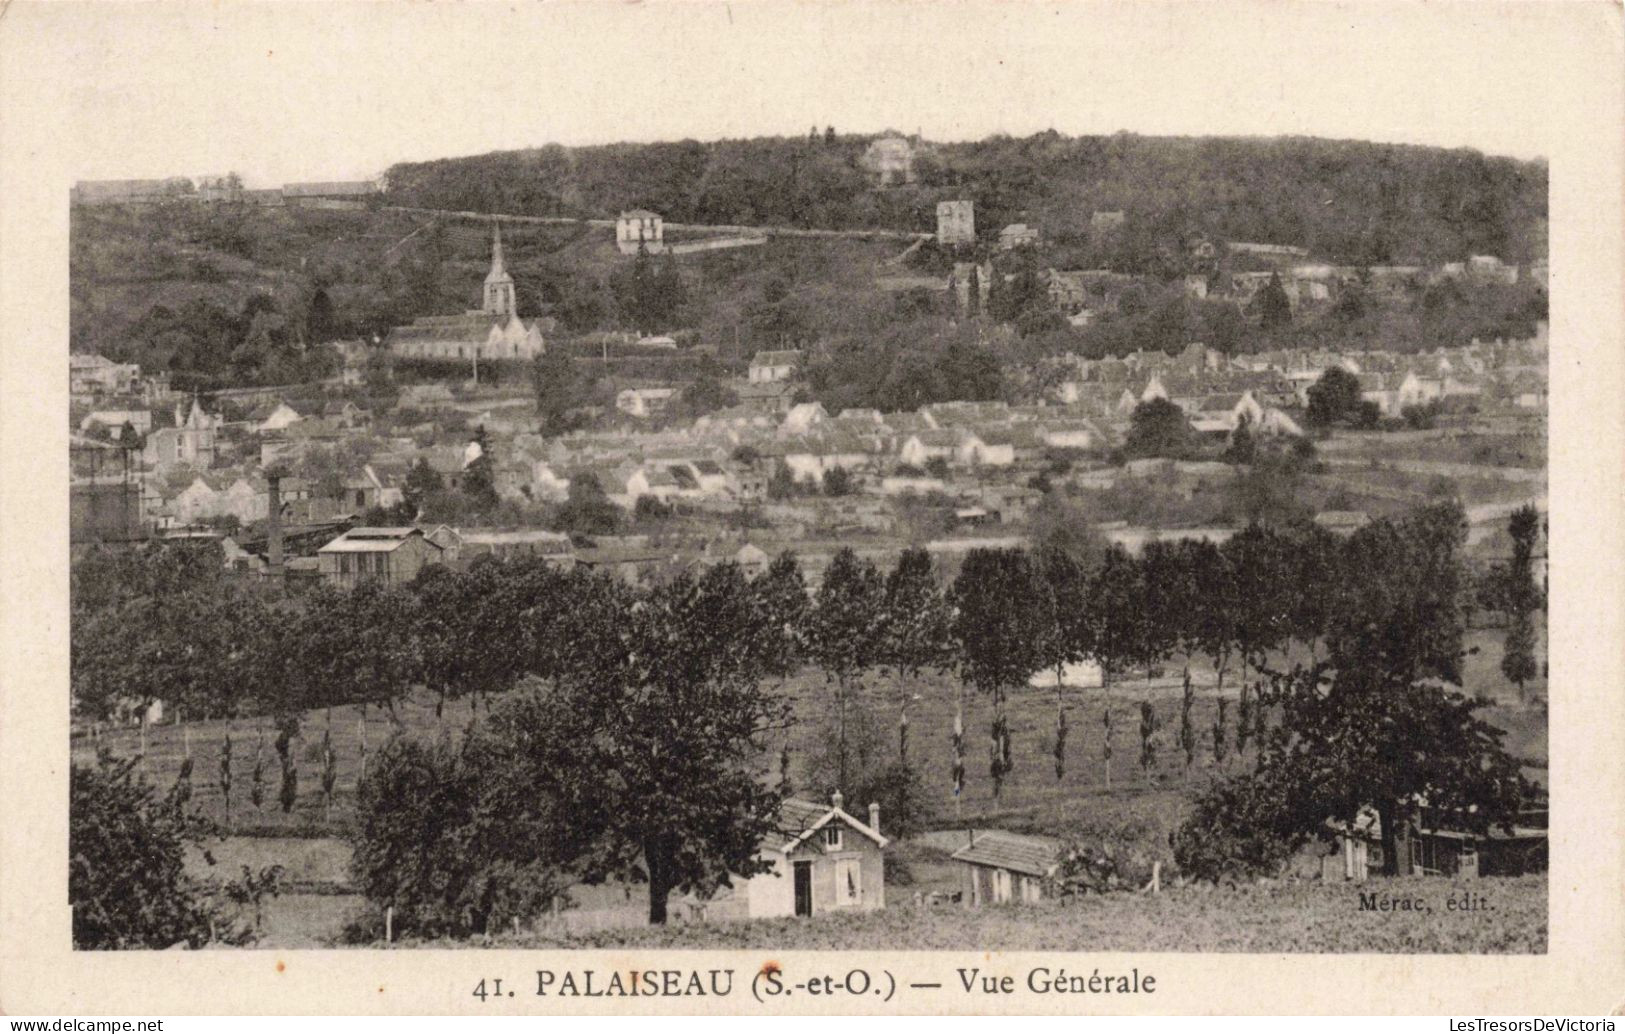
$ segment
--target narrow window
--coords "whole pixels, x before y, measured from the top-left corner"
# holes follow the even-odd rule
[[[835,874],[836,882],[836,899],[838,905],[853,905],[861,903],[861,867],[860,860],[856,858],[842,858],[836,860]]]

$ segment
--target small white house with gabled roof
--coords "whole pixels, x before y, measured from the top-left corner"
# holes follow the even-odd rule
[[[883,851],[889,841],[879,831],[879,805],[869,804],[867,824],[844,811],[842,795],[837,790],[828,806],[791,798],[782,802],[777,829],[765,836],[757,857],[773,866],[769,871],[735,883],[732,896],[743,900],[744,907],[727,910],[751,918],[818,915],[828,912],[877,910],[885,907]]]

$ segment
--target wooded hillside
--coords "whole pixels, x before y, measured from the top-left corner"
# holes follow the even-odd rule
[[[1496,254],[1511,262],[1544,257],[1548,175],[1544,163],[1489,157],[1474,151],[1302,138],[1158,138],[1130,135],[1066,137],[1052,131],[1021,139],[999,136],[972,143],[924,144],[916,148],[914,185],[875,190],[860,161],[874,135],[825,135],[791,138],[540,148],[393,166],[386,174],[390,201],[417,206],[543,215],[613,217],[619,210],[642,206],[663,214],[667,221],[932,231],[937,200],[960,197],[975,200],[978,229],[985,234],[1018,220],[1037,225],[1048,240],[1086,239],[1092,211],[1125,211],[1133,265],[1150,266],[1158,250],[1199,234],[1215,239],[1297,245],[1329,261],[1354,264],[1454,261],[1473,253]]]

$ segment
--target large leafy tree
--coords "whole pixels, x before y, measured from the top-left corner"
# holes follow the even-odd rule
[[[535,692],[533,708],[514,726],[538,750],[569,754],[537,768],[561,796],[571,820],[596,833],[591,851],[581,864],[585,878],[613,877],[648,882],[651,923],[665,923],[670,894],[690,890],[706,893],[734,876],[760,873],[759,843],[775,822],[780,794],[763,780],[756,766],[771,733],[783,729],[790,717],[787,703],[761,686],[784,630],[762,613],[737,565],[724,563],[697,577],[685,573],[641,595],[602,586],[603,599],[616,605],[618,621],[583,628],[550,686]]]
[[[1171,547],[1172,552],[1148,573],[1148,596],[1163,615],[1165,634],[1169,634],[1182,659],[1184,672],[1188,677],[1192,657],[1203,649],[1204,624],[1210,605],[1203,595],[1208,571],[1218,554],[1216,545],[1205,539],[1181,539]]]
[[[1275,273],[1258,293],[1257,302],[1261,326],[1265,330],[1285,327],[1291,323],[1292,315],[1291,304],[1279,274]]]
[[[1203,604],[1191,615],[1190,632],[1192,645],[1212,659],[1216,674],[1215,691],[1222,691],[1223,681],[1233,655],[1235,643],[1235,606],[1237,587],[1228,559],[1213,542],[1205,541],[1188,546],[1188,560],[1198,595]]]
[[[1467,525],[1460,504],[1453,501],[1418,509],[1397,520],[1377,520],[1358,530],[1343,545],[1343,563],[1346,571],[1327,644],[1331,657],[1356,659],[1373,670],[1401,673],[1410,678],[1435,678],[1460,685],[1463,652],[1464,598],[1468,581],[1459,553],[1466,539]]]
[[[835,688],[838,747],[838,771],[843,786],[848,776],[847,716],[856,694],[860,691],[863,673],[882,661],[885,595],[882,579],[872,563],[860,559],[849,546],[837,551],[826,570],[811,608],[806,613],[804,635],[809,657],[823,669]]]
[[[1013,751],[1006,710],[1007,697],[1011,689],[1025,685],[1033,673],[1046,665],[1042,639],[1049,612],[1046,590],[1029,553],[1019,549],[973,549],[967,554],[952,589],[955,638],[960,642],[959,663],[962,678],[990,698],[994,714],[990,729],[990,769],[996,797],[1000,793],[1004,779],[1013,768]],[[957,727],[962,727],[962,718],[956,718]]]
[[[1287,539],[1259,524],[1250,524],[1220,546],[1234,590],[1226,603],[1232,608],[1231,623],[1237,653],[1242,663],[1244,681],[1248,665],[1259,666],[1265,662],[1268,652],[1281,644],[1289,634],[1294,605],[1290,554]]]
[[[265,645],[273,653],[261,663],[281,665],[282,676],[268,683],[272,695],[266,709],[294,718],[306,710],[351,704],[384,706],[392,711],[419,678],[418,601],[408,590],[368,580],[348,591],[320,586],[299,600],[285,602],[274,621],[279,633]]]
[[[773,559],[765,572],[750,584],[757,605],[771,629],[779,630],[777,636],[770,636],[766,641],[771,648],[764,662],[767,674],[782,683],[802,667],[806,654],[806,616],[811,603],[799,563],[793,552],[785,550]],[[783,735],[779,756],[779,781],[788,793],[790,788],[790,737],[787,729]]]
[[[1520,774],[1518,761],[1503,749],[1504,732],[1476,715],[1488,701],[1472,699],[1434,680],[1375,666],[1366,659],[1334,656],[1330,662],[1277,679],[1269,698],[1281,705],[1283,733],[1259,767],[1291,788],[1290,802],[1301,835],[1311,835],[1325,819],[1352,822],[1365,807],[1375,810],[1380,820],[1385,874],[1397,873],[1396,832],[1425,807],[1434,811],[1439,821],[1481,834],[1494,825],[1508,825],[1531,789]]]
[[[474,614],[464,605],[471,579],[467,575],[440,565],[430,565],[421,570],[409,585],[418,602],[414,639],[419,652],[420,675],[426,687],[436,695],[436,716],[443,716],[446,702],[461,695],[465,684],[463,677],[468,652],[480,648],[472,629]]]
[[[532,365],[532,384],[536,395],[540,434],[550,437],[564,435],[580,426],[579,411],[589,399],[591,383],[578,361],[562,351],[552,350],[537,356]]]
[[[1195,447],[1195,434],[1182,409],[1165,398],[1154,398],[1137,404],[1130,416],[1130,427],[1123,446],[1124,455],[1130,458],[1170,457],[1177,458],[1189,455]]]
[[[610,284],[622,323],[644,334],[664,332],[675,326],[685,297],[684,287],[674,260],[670,253],[658,264],[641,245],[630,266],[611,275]]]
[[[1311,427],[1326,428],[1343,421],[1356,418],[1359,413],[1362,400],[1361,387],[1358,376],[1339,366],[1330,366],[1307,391],[1308,403],[1305,418]]]
[[[1345,572],[1341,562],[1340,541],[1334,533],[1312,522],[1292,527],[1288,535],[1286,555],[1288,570],[1283,590],[1290,595],[1287,622],[1289,637],[1308,647],[1312,656],[1318,656],[1321,641],[1330,629]]]
[[[165,543],[119,555],[92,553],[74,564],[71,592],[72,647],[70,670],[75,712],[96,721],[110,717],[125,707],[144,712],[153,701],[163,701],[179,718],[232,717],[250,706],[246,696],[254,680],[244,677],[248,647],[262,627],[260,599],[249,587],[224,577],[218,544],[203,548]]]
[[[500,930],[509,920],[537,915],[570,884],[593,829],[578,815],[564,811],[568,802],[552,790],[555,780],[543,764],[572,762],[560,744],[538,740],[529,698],[514,701],[495,712],[490,730],[481,729],[457,742],[445,737],[426,743],[399,734],[387,743],[359,785],[351,867],[356,884],[374,908],[392,910],[396,934],[463,937]]]
[[[416,598],[416,632],[425,684],[438,694],[437,713],[441,712],[445,701],[469,695],[475,700],[507,691],[526,673],[548,674],[546,652],[559,631],[557,618],[566,607],[565,577],[540,558],[517,558],[508,562],[481,556],[462,574],[438,566],[425,568],[410,587]]]
[[[901,700],[899,712],[899,759],[907,763],[909,723],[908,706],[912,697],[912,684],[926,668],[941,668],[950,663],[952,643],[952,617],[943,591],[937,581],[929,553],[922,548],[916,547],[904,551],[885,580],[883,610],[882,662],[895,670],[899,677]]]
[[[1141,595],[1140,618],[1141,632],[1140,657],[1145,666],[1148,684],[1153,669],[1183,641],[1189,621],[1187,612],[1195,602],[1195,586],[1186,560],[1189,554],[1182,544],[1154,540],[1144,546],[1139,563],[1143,587]]]
[[[613,533],[619,528],[625,513],[610,500],[596,476],[589,472],[579,472],[571,477],[566,501],[557,508],[552,523],[553,528],[570,534],[587,536]]]
[[[773,559],[764,573],[750,584],[759,608],[772,627],[778,630],[778,636],[767,641],[775,650],[766,660],[767,673],[782,680],[795,673],[803,663],[806,646],[805,640],[806,618],[811,602],[798,560],[793,552],[786,549]]]
[[[1395,833],[1424,806],[1435,810],[1438,821],[1481,833],[1494,823],[1508,824],[1529,789],[1502,743],[1504,733],[1476,715],[1486,701],[1466,697],[1459,690],[1464,620],[1460,599],[1464,587],[1459,555],[1467,526],[1458,504],[1428,506],[1397,521],[1379,520],[1357,531],[1345,545],[1345,565],[1360,576],[1345,579],[1326,661],[1273,676],[1263,699],[1280,708],[1280,720],[1259,763],[1259,777],[1277,790],[1279,815],[1294,836],[1311,836],[1328,819],[1353,821],[1365,807],[1377,811],[1381,824],[1386,872],[1396,871]]]
[[[1107,554],[1091,580],[1090,593],[1093,600],[1091,641],[1093,654],[1102,668],[1104,684],[1109,688],[1111,677],[1143,656],[1145,601],[1145,584],[1140,563],[1121,546],[1114,546]]]
[[[403,499],[414,512],[420,510],[425,501],[444,490],[444,483],[441,475],[421,456],[409,470],[402,489]]]

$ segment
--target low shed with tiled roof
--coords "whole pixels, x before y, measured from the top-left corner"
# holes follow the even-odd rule
[[[1051,895],[1053,888],[1053,878],[1059,865],[1063,844],[1053,838],[1024,835],[995,830],[969,832],[967,844],[953,854],[953,860],[961,864],[962,901],[968,907],[1015,902],[1035,902]]]

